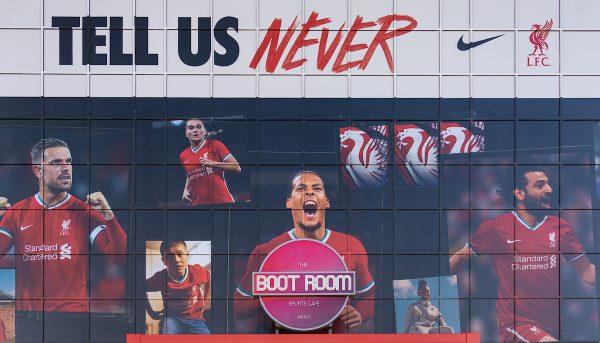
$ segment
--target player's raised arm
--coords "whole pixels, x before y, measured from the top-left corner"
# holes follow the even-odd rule
[[[256,247],[249,257],[246,272],[239,284],[234,293],[233,315],[236,320],[241,320],[250,318],[257,315],[259,307],[259,303],[258,299],[254,298],[251,293],[252,291],[252,272],[259,271],[254,269],[258,266],[258,255]]]
[[[87,202],[95,211],[90,211],[91,224],[90,242],[98,248],[102,253],[110,256],[116,263],[123,264],[125,260],[124,255],[126,253],[127,237],[117,220],[107,200],[101,192],[96,192],[87,196]]]
[[[0,197],[0,255],[4,255],[10,250],[14,243],[14,238],[15,234],[13,230],[15,230],[13,221],[10,215],[6,213],[11,206],[7,198]]]
[[[188,176],[186,176],[186,180],[183,191],[182,198],[183,201],[192,202],[190,186],[190,181]]]
[[[563,252],[563,257],[568,261],[578,274],[582,281],[590,285],[596,285],[596,270],[595,265],[591,262],[586,254],[582,244],[576,236],[575,231],[569,223],[563,219],[560,219],[560,242],[561,250],[570,252],[579,253],[578,255],[565,255]]]
[[[357,285],[356,294],[352,301],[352,305],[347,310],[348,317],[341,316],[341,320],[350,328],[357,327],[371,319],[374,315],[375,293],[375,283],[369,269],[367,253],[362,243],[354,237],[350,237],[349,241],[355,246],[356,252],[350,258],[356,259],[356,265]],[[359,317],[357,318],[352,315],[354,309],[358,313]]]
[[[205,158],[200,158],[200,162],[201,164],[216,168],[223,170],[227,172],[232,172],[239,173],[241,172],[241,168],[238,161],[230,153],[223,162],[215,161]]]
[[[233,155],[225,145],[221,142],[217,140],[213,140],[213,150],[218,160],[212,160],[208,158],[202,157],[200,159],[201,164],[220,169],[227,172],[241,173],[241,168],[238,162]]]
[[[0,218],[2,218],[6,212],[11,206],[11,205],[7,198],[3,197],[0,197]]]
[[[103,216],[106,221],[112,220],[114,217],[114,213],[113,213],[107,200],[104,195],[100,192],[95,192],[90,194],[86,197],[86,201],[91,207],[97,211]]]
[[[596,275],[595,266],[589,259],[586,255],[581,255],[581,256],[571,261],[570,263],[583,281],[590,285],[596,285]]]
[[[465,262],[472,253],[471,248],[467,245],[466,244],[463,248],[450,257],[449,264],[451,273],[454,274],[456,273],[458,268]]]

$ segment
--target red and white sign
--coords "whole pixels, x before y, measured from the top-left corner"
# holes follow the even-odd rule
[[[253,273],[252,295],[259,297],[263,308],[270,318],[280,325],[291,330],[302,331],[309,331],[319,329],[332,323],[340,314],[348,300],[349,296],[355,294],[355,271],[349,271],[341,256],[329,246],[319,241],[310,239],[299,239],[286,242],[277,247],[265,258],[259,272]]]

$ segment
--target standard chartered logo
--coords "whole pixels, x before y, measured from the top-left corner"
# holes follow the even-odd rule
[[[50,261],[55,261],[68,259],[71,260],[72,258],[72,246],[67,243],[63,244],[59,246],[58,244],[48,245],[43,244],[39,245],[25,245],[24,248],[25,253],[22,256],[23,261],[31,262]]]
[[[533,255],[525,256],[516,254],[511,265],[511,270],[527,271],[542,270],[546,270],[554,268],[557,268],[558,259],[558,255],[554,254],[547,254],[543,255]]]
[[[550,260],[550,268],[556,268],[557,266],[557,255],[551,255]]]
[[[60,258],[61,260],[66,259],[71,259],[71,251],[72,247],[67,243],[64,243],[66,244],[61,245]]]

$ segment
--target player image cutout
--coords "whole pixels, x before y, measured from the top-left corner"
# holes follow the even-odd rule
[[[421,334],[439,333],[446,334],[454,333],[453,328],[447,325],[439,309],[430,302],[430,289],[426,280],[422,279],[418,283],[418,287],[417,294],[420,300],[410,304],[407,310],[403,329],[402,333]]]
[[[355,237],[326,228],[325,221],[326,209],[330,207],[329,200],[326,195],[325,184],[319,175],[312,171],[301,171],[293,177],[290,188],[290,193],[286,201],[286,208],[291,210],[294,227],[269,241],[254,248],[249,258],[246,271],[234,295],[234,319],[241,320],[255,318],[259,309],[259,300],[252,297],[252,273],[256,271],[266,256],[275,248],[284,242],[301,238],[308,238],[318,240],[332,247],[344,260],[349,270],[356,272],[356,295],[345,307],[340,316],[333,323],[333,333],[360,332],[372,332],[373,328],[371,319],[374,313],[374,299],[375,291],[374,282],[368,267],[368,258],[364,247],[360,241]]]
[[[240,165],[224,144],[220,141],[208,138],[206,130],[202,121],[197,118],[187,119],[185,124],[186,128],[185,135],[190,142],[190,146],[180,153],[180,162],[184,168],[186,173],[186,180],[181,200],[189,202],[193,205],[224,204],[234,203],[235,201],[228,188],[225,179],[225,172],[241,173]]]
[[[205,323],[203,315],[208,294],[210,294],[211,280],[210,271],[197,264],[188,265],[189,254],[185,241],[163,241],[160,246],[161,259],[167,267],[146,280],[146,292],[161,291],[165,311],[154,311],[147,296],[146,308],[148,313],[153,320],[161,320],[159,334],[211,334]]]
[[[538,168],[516,167],[516,181],[511,193],[503,191],[503,196],[515,199],[515,211],[501,215],[494,219],[483,222],[471,237],[467,245],[450,258],[450,268],[453,272],[468,259],[468,255],[491,254],[494,269],[499,281],[496,309],[499,326],[500,341],[537,342],[555,341],[559,339],[560,319],[560,311],[558,303],[560,280],[560,253],[568,261],[583,281],[591,285],[595,285],[596,279],[595,267],[584,253],[582,245],[578,240],[573,229],[565,220],[555,216],[547,215],[550,209],[553,191],[546,174]]]
[[[89,246],[93,246],[113,262],[123,264],[126,251],[127,238],[103,194],[99,192],[88,195],[86,204],[69,193],[72,183],[72,159],[68,145],[60,139],[46,138],[35,144],[31,151],[32,169],[38,180],[39,192],[34,195],[11,206],[6,202],[0,212],[0,256],[6,254],[13,246],[16,257],[16,288],[17,292],[16,317],[17,341],[37,341],[43,338],[48,341],[89,341],[88,329],[89,323],[88,285],[89,273]]]

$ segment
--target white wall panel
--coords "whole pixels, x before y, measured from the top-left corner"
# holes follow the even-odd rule
[[[439,0],[396,0],[396,14],[408,15],[416,19],[418,23],[417,29],[433,29],[439,27],[440,15]]]
[[[514,36],[513,32],[499,31],[476,31],[472,33],[470,42],[476,42],[499,35],[503,35],[470,50],[472,57],[471,71],[477,74],[500,73],[514,73],[515,69],[514,52]]]
[[[0,27],[38,27],[41,23],[41,2],[38,0],[6,1],[7,0],[1,2],[0,18]]]
[[[354,98],[392,98],[394,95],[394,77],[388,76],[352,76],[350,79],[350,96]]]
[[[42,1],[25,0],[16,2],[7,2],[0,13],[0,44],[11,49],[0,56],[0,72],[11,74],[37,75],[42,90],[48,96],[60,96],[54,89],[57,82],[72,90],[82,86],[82,76],[96,80],[101,76],[129,76],[125,87],[120,86],[106,91],[114,96],[151,96],[168,94],[201,95],[237,96],[336,97],[377,95],[387,97],[449,96],[514,96],[557,97],[574,96],[579,91],[589,97],[588,80],[577,77],[600,75],[600,66],[593,62],[600,52],[600,22],[600,2],[592,0],[378,0],[374,1],[352,0],[218,0],[48,0]],[[158,65],[91,65],[82,65],[82,45],[85,40],[80,27],[73,30],[72,65],[59,65],[59,30],[52,27],[52,16],[75,16],[79,21],[86,15],[108,17],[124,17],[123,52],[135,54],[134,17],[149,17],[149,53],[158,55]],[[190,66],[181,61],[178,51],[178,17],[192,17],[192,29],[197,28],[197,17],[210,17],[212,27],[220,19],[227,16],[238,18],[238,33],[231,29],[227,32],[239,45],[239,55],[231,66],[214,65],[215,51],[221,54],[229,52],[210,34],[210,46],[197,47],[197,30],[192,31],[191,50],[196,53],[199,48],[209,51],[210,58],[202,66]],[[333,70],[337,56],[343,56],[341,64],[363,59],[366,49],[339,54],[343,43],[370,46],[381,24],[357,31],[352,42],[346,42],[349,28],[359,14],[365,23],[393,13],[411,16],[418,21],[416,30],[387,41],[393,58],[393,72],[389,67],[381,46],[377,47],[365,70],[355,67],[345,71]],[[267,72],[265,64],[272,47],[268,48],[255,69],[250,64],[272,21],[280,17],[282,24],[278,45],[296,16],[298,26],[287,45],[281,47],[282,55],[273,72]],[[305,39],[315,39],[317,43],[298,50],[293,60],[307,59],[302,66],[285,71],[282,66],[303,25],[314,10],[319,18],[332,20],[308,33]],[[543,25],[549,18],[554,21],[543,56],[530,56],[535,46],[529,40],[534,24]],[[342,36],[328,63],[319,71],[317,64],[322,29],[327,28],[330,34],[323,47],[330,48],[337,30],[344,24]],[[106,37],[106,46],[98,46],[95,52],[106,55],[109,63],[111,39],[108,28],[98,28],[97,34]],[[497,36],[504,36],[461,52],[456,45],[461,36],[466,44]],[[428,85],[421,95],[416,89],[404,89],[404,77],[414,77],[418,84]],[[105,94],[102,85],[89,84],[89,94]],[[519,78],[524,76],[547,76],[553,82],[538,84],[538,78]],[[196,88],[183,85],[188,81],[203,85]],[[150,88],[136,85],[141,80],[149,82]],[[61,73],[78,76],[57,78]],[[393,27],[404,26],[407,22],[399,22]],[[527,88],[537,85],[530,94]],[[322,89],[314,85],[330,85]],[[54,85],[46,88],[44,82]],[[243,83],[244,89],[237,89]]]
[[[44,77],[44,87],[43,85],[44,96],[53,97],[83,97],[87,96],[87,87],[88,79],[87,75],[72,75],[50,74],[46,74]]]
[[[264,97],[283,98],[290,97],[294,98],[302,96],[302,76],[260,75],[259,78],[259,97]]]
[[[213,79],[213,96],[221,98],[236,97],[244,97],[250,98],[257,97],[256,76],[250,75],[215,75]]]
[[[305,81],[305,96],[309,98],[344,98],[348,97],[348,76],[324,76],[306,76]]]
[[[556,76],[519,76],[517,79],[517,97],[522,98],[546,98],[550,97],[555,98],[559,98],[560,79]]]
[[[133,95],[133,77],[130,75],[90,75],[90,96],[95,97],[129,97]]]
[[[600,97],[600,87],[597,86],[600,84],[600,76],[563,76],[561,82],[561,97],[570,98],[596,98]]]
[[[31,71],[41,71],[41,31],[36,29],[0,29],[0,46],[5,47],[6,50],[11,49],[9,54],[7,50],[0,53],[0,70],[5,71],[16,71],[20,72]]]
[[[313,11],[317,12],[319,14],[318,18],[328,18],[332,21],[323,27],[329,27],[330,31],[337,31],[344,23],[346,28],[353,23],[354,17],[348,18],[348,0],[331,0],[327,1],[317,0],[304,0],[304,17],[308,18]]]
[[[397,37],[395,60],[397,73],[402,74],[437,74],[439,71],[439,35],[438,31],[418,31],[398,37]]]
[[[476,29],[505,29],[514,27],[515,23],[514,14],[514,1],[498,0],[471,0],[471,11],[472,15],[471,22],[472,27]]]
[[[41,75],[32,75],[0,74],[0,96],[15,97],[34,97],[41,96],[41,86],[40,88],[41,79]]]
[[[439,76],[398,76],[396,79],[396,97],[401,98],[437,98],[440,96],[439,91]]]
[[[144,0],[143,2],[135,1],[135,15],[138,17],[148,17],[148,23],[150,28],[161,28],[165,25],[164,0]]]
[[[215,23],[223,17],[230,16],[238,18],[238,27],[243,29],[254,28],[256,27],[257,22],[256,18],[257,10],[256,4],[258,0],[221,0],[213,2],[213,15],[214,13],[213,22]]]
[[[162,75],[136,75],[135,91],[137,97],[162,97],[166,96],[164,87],[165,77]]]
[[[441,65],[442,73],[470,73],[470,58],[471,52],[470,50],[462,51],[457,48],[457,43],[461,38],[466,43],[470,42],[471,40],[469,31],[444,31],[442,34],[442,48],[441,57],[442,61]]]
[[[282,18],[281,28],[287,30],[296,16],[300,24],[304,22],[304,19],[302,7],[303,5],[301,0],[288,0],[284,1],[276,0],[258,0],[259,22],[259,28],[265,29],[269,27],[275,18]]]
[[[563,32],[562,56],[563,60],[563,73],[600,73],[600,64],[591,61],[596,61],[600,53],[600,32],[565,31],[567,32]]]
[[[393,0],[373,0],[369,1],[357,0],[349,0],[350,6],[350,22],[353,22],[358,15],[364,18],[363,22],[364,21],[374,21],[381,17],[393,13],[394,8],[394,4]]]
[[[89,15],[88,5],[88,1],[74,0],[44,0],[43,3],[44,27],[52,27],[52,16],[75,17],[81,17]],[[31,18],[35,17],[32,13]],[[16,0],[14,3],[18,3]]]
[[[167,75],[167,97],[210,97],[210,77],[206,75]]]
[[[440,1],[441,7],[441,21],[442,27],[447,28],[457,28],[462,29],[470,27],[470,15],[469,0],[446,0]]]
[[[3,96],[42,96],[40,87],[41,77],[40,75],[26,75],[4,74],[0,74],[0,93]]]
[[[514,76],[474,76],[472,79],[472,98],[515,98],[515,91]]]
[[[600,18],[600,2],[596,0],[561,0],[562,16],[562,22],[561,27],[564,29],[592,29],[596,30],[600,29],[600,21],[597,19]]]
[[[558,1],[536,0],[517,0],[517,28],[523,30],[530,30],[533,24],[544,24],[546,20],[552,19],[554,29],[558,29],[560,26],[560,14],[559,3]]]
[[[467,76],[442,76],[442,92],[441,97],[446,98],[470,98],[470,78]]]

